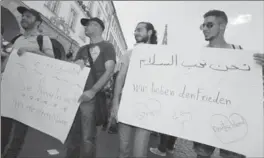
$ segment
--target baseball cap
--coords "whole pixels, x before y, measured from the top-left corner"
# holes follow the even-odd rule
[[[36,17],[36,21],[38,21],[42,22],[42,20],[41,16],[39,12],[35,10],[30,8],[31,9],[29,9],[25,7],[20,6],[18,7],[17,8],[18,12],[22,14],[26,11],[30,12],[32,14]]]
[[[96,21],[102,28],[104,31],[105,27],[104,22],[100,19],[96,17],[94,18],[89,18],[91,19],[86,18],[82,18],[81,21],[80,21],[83,26],[86,26],[88,22],[89,23],[91,21]]]

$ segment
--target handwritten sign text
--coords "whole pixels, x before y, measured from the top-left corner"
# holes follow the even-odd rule
[[[1,116],[10,117],[36,129],[59,139],[63,144],[66,139],[79,105],[78,99],[82,93],[89,71],[88,67],[83,69],[83,70],[77,65],[58,60],[29,53],[25,53],[23,56],[19,57],[15,51],[11,55],[2,78],[1,87],[2,85],[1,94]]]
[[[124,123],[154,131],[206,144],[238,153],[251,157],[263,157],[263,104],[262,100],[263,96],[261,66],[257,65],[253,59],[253,53],[249,51],[227,49],[207,48],[202,49],[186,48],[186,50],[178,50],[169,46],[139,45],[133,50],[122,96],[118,116],[119,121]]]

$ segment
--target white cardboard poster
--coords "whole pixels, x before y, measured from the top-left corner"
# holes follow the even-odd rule
[[[153,131],[175,136],[243,154],[249,157],[263,157],[263,101],[262,70],[260,65],[257,65],[253,59],[253,52],[240,50],[209,48],[198,50],[191,48],[184,50],[178,50],[174,47],[153,45],[139,45],[133,50],[130,64],[123,91],[117,119],[121,122]]]
[[[78,65],[30,53],[26,53],[19,57],[15,50],[11,55],[7,64],[1,83],[1,115],[7,117],[12,118],[40,131],[56,138],[64,144],[79,106],[78,99],[82,94],[90,69],[88,68],[81,69]]]

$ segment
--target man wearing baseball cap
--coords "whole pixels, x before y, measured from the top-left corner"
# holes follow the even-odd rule
[[[101,126],[107,121],[106,96],[102,90],[106,84],[110,79],[113,76],[116,60],[115,50],[112,44],[106,41],[102,38],[102,34],[105,28],[104,22],[98,18],[94,18],[88,19],[84,18],[80,21],[83,26],[85,30],[85,35],[90,38],[90,44],[85,45],[79,49],[79,50],[74,61],[82,67],[86,66],[91,68],[91,70],[86,83],[83,94],[79,98],[80,105],[71,129],[69,133],[68,138],[66,142],[67,148],[66,158],[72,158],[76,157],[81,158],[96,158],[96,126]]]
[[[43,36],[43,49],[41,50],[40,51],[39,46],[36,39],[39,34],[40,36],[39,29],[39,28],[42,22],[41,14],[37,11],[33,9],[20,6],[16,8],[18,9],[17,10],[22,16],[20,23],[21,27],[24,29],[24,33],[19,35],[15,40],[14,42],[12,39],[13,46],[14,48],[19,50],[17,55],[21,55],[26,52],[31,52],[37,54],[46,56],[54,58],[52,44],[49,37],[47,36]]]
[[[81,20],[81,24],[84,26],[86,26],[90,23],[88,22],[97,22],[101,27],[103,32],[105,28],[103,21],[96,17],[93,18],[89,18],[91,19],[86,18],[82,18]]]
[[[52,44],[50,38],[46,36],[43,36],[43,43],[42,48],[41,50],[37,40],[38,35],[40,35],[39,31],[39,27],[42,22],[42,20],[41,16],[39,12],[33,9],[29,9],[21,6],[17,8],[17,11],[22,15],[21,22],[20,21],[21,27],[26,31],[22,34],[20,34],[14,38],[11,42],[13,44],[12,47],[19,50],[17,52],[19,56],[23,55],[25,53],[33,53],[54,58]],[[8,144],[5,144],[5,149],[2,156],[4,158],[17,158],[24,143],[24,141],[28,128],[28,126],[15,120],[9,119],[10,118],[5,118],[8,122],[12,124],[12,129],[9,138]],[[5,65],[8,61],[9,56],[4,60]],[[6,128],[2,128],[2,130],[4,129]],[[19,83],[19,78],[18,81]]]

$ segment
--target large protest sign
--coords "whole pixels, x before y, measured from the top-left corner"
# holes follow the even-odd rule
[[[83,91],[85,83],[89,73],[89,68],[85,68],[81,70],[80,66],[70,63],[30,53],[26,53],[20,57],[19,57],[15,51],[11,55],[2,78],[1,87],[1,115],[7,117],[12,118],[43,132],[58,139],[64,144],[72,124],[76,113],[79,106],[78,99],[81,95]]]
[[[139,45],[133,50],[130,64],[123,91],[118,116],[118,120],[124,123],[162,133],[175,136],[243,154],[250,157],[263,157],[263,92],[261,66],[257,65],[253,59],[253,52],[238,50],[227,49],[205,48],[198,50],[190,48],[183,50],[167,46],[143,45]]]

